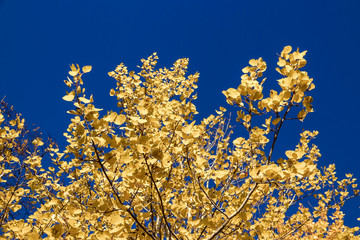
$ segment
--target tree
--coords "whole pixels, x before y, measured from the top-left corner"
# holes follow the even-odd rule
[[[55,167],[36,173],[38,178],[47,179],[40,184],[30,182],[34,200],[38,199],[36,211],[26,218],[9,220],[2,226],[3,238],[24,239],[263,239],[360,239],[357,235],[358,228],[350,228],[344,225],[342,207],[346,200],[360,195],[354,178],[349,173],[343,181],[336,178],[334,164],[321,169],[316,163],[321,155],[318,148],[309,142],[318,135],[317,131],[305,131],[300,134],[299,144],[292,149],[285,152],[284,158],[274,159],[273,155],[279,135],[286,121],[303,121],[309,112],[313,112],[311,92],[315,87],[313,81],[302,68],[306,65],[305,53],[287,46],[280,53],[277,70],[282,78],[278,80],[280,91],[271,90],[268,97],[263,96],[263,73],[267,67],[262,58],[249,60],[250,66],[244,68],[240,86],[223,91],[230,108],[237,113],[236,125],[243,126],[248,135],[234,139],[231,118],[224,106],[198,124],[193,119],[197,113],[195,104],[198,73],[185,77],[189,59],[178,59],[171,68],[155,69],[158,57],[155,53],[143,61],[139,72],[130,71],[122,64],[108,74],[116,80],[116,86],[109,94],[117,99],[117,109],[100,116],[101,109],[95,107],[93,96],[87,97],[83,85],[83,74],[92,71],[90,66],[81,67],[72,65],[69,74],[72,78],[64,81],[70,90],[63,99],[72,102],[75,108],[67,112],[73,115],[65,136],[68,143],[65,150],[61,152],[53,146],[49,148]],[[65,183],[58,180],[64,178],[69,179]]]
[[[20,114],[17,114],[13,107],[7,103],[2,99],[0,103],[0,158],[0,228],[7,222],[16,219],[27,219],[37,208],[36,203],[45,200],[31,190],[35,181],[39,181],[44,170],[41,165],[41,161],[46,155],[52,146],[57,146],[54,140],[50,137],[44,138],[42,133],[39,128],[31,129],[25,124],[25,121]]]

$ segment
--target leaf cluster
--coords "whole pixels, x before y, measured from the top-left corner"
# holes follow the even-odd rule
[[[65,150],[60,151],[53,146],[48,147],[55,167],[26,174],[38,180],[28,181],[38,208],[26,218],[9,220],[1,226],[5,237],[17,239],[217,239],[358,239],[357,228],[345,227],[341,208],[347,200],[360,195],[355,180],[350,173],[341,181],[336,177],[334,164],[320,170],[317,164],[321,155],[318,147],[309,143],[317,136],[318,131],[302,131],[298,145],[284,153],[284,158],[273,160],[273,155],[280,132],[286,122],[292,120],[303,121],[309,113],[313,112],[311,91],[315,88],[313,81],[302,68],[306,65],[305,53],[287,46],[280,53],[277,70],[281,76],[277,82],[282,91],[271,90],[267,96],[264,90],[266,63],[262,58],[249,60],[249,66],[244,68],[240,86],[223,91],[227,102],[237,113],[236,121],[247,130],[248,135],[234,139],[229,121],[226,116],[227,109],[222,107],[198,123],[193,118],[198,113],[194,104],[199,74],[186,75],[189,59],[179,59],[169,68],[156,68],[158,57],[156,53],[143,60],[138,72],[128,70],[122,63],[109,73],[117,85],[109,93],[117,100],[117,109],[102,114],[102,109],[95,106],[93,96],[86,96],[83,75],[91,71],[91,66],[71,65],[70,77],[64,83],[70,88],[63,100],[73,103],[74,107],[68,113],[73,115],[65,136],[68,143]],[[26,160],[37,168],[42,161],[36,151]],[[15,129],[12,133],[4,127],[2,138],[8,141],[18,135]],[[14,155],[10,152],[5,159],[16,161]],[[34,139],[33,146],[41,145],[41,139]],[[2,191],[4,198],[11,198],[9,193]],[[16,197],[26,193],[16,190]],[[59,180],[66,177],[68,183]],[[14,210],[18,205],[14,204],[10,208]]]

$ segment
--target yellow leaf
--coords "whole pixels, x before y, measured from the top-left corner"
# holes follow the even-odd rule
[[[236,139],[233,141],[233,143],[235,146],[240,148],[245,141],[246,140],[242,137],[240,137]]]
[[[75,65],[73,63],[71,66],[70,64],[71,71],[76,71],[77,69]]]
[[[148,122],[147,121],[146,119],[138,119],[138,123],[140,124],[144,124]]]
[[[227,91],[223,91],[223,94],[227,97],[231,97],[229,98],[235,99],[240,96],[239,90],[238,92],[237,90],[233,88],[229,88]]]
[[[110,92],[110,96],[114,96],[116,93],[114,89],[111,89]]]
[[[243,119],[245,122],[250,122],[251,118],[251,115],[248,114],[244,116]]]
[[[315,90],[315,86],[312,82],[309,88],[309,91],[313,90],[314,88]]]
[[[114,123],[117,125],[122,125],[126,120],[126,116],[121,114],[122,115],[118,115],[115,120]]]
[[[114,122],[117,116],[118,115],[114,112],[111,112],[109,115],[103,118],[104,120],[110,122]]]
[[[257,60],[253,59],[252,58],[249,62],[250,65],[252,66],[256,66],[257,64]]]
[[[225,170],[218,170],[217,172],[216,170],[216,174],[215,177],[220,179],[230,174],[229,173],[229,172]]]
[[[286,65],[286,61],[282,58],[279,58],[279,60],[277,64],[279,65],[277,66],[284,67]]]
[[[290,53],[292,51],[292,47],[291,46],[288,46],[284,47],[284,48],[282,52],[286,54]]]
[[[45,143],[42,142],[40,138],[37,138],[33,140],[32,143],[33,145],[37,146],[41,146]]]
[[[90,72],[92,70],[92,66],[84,66],[82,69],[83,72],[86,73]]]
[[[52,199],[52,200],[48,202],[49,207],[50,206],[54,206],[59,204],[57,200],[56,199]]]
[[[303,108],[298,114],[297,116],[299,120],[303,121],[307,114],[307,113]]]
[[[195,123],[195,121],[193,121],[193,122],[182,129],[182,132],[186,134],[190,134],[191,131]]]
[[[246,66],[248,67],[243,68],[242,71],[244,73],[248,73],[250,71],[250,67]]]
[[[75,96],[75,92],[73,91],[69,93],[65,96],[62,98],[66,101],[72,101],[73,100]]]
[[[64,79],[64,83],[69,87],[71,87],[72,83],[71,81],[65,80]]]
[[[215,112],[219,115],[220,115],[224,112],[216,110],[215,110]]]
[[[100,146],[104,146],[106,143],[106,139],[105,139],[101,137],[97,137],[93,138],[94,142],[98,145]]]
[[[305,162],[299,162],[294,165],[294,166],[296,170],[299,174],[304,175],[304,173],[305,173],[307,169],[306,167],[307,167]]]
[[[12,210],[14,212],[16,212],[22,208],[23,207],[19,204],[14,206],[13,205]]]
[[[274,125],[276,125],[280,122],[281,118],[277,118],[273,120],[272,123]]]
[[[78,69],[77,71],[69,71],[69,75],[73,76],[73,77],[77,75],[79,73]]]
[[[23,188],[19,188],[16,192],[16,195],[20,196],[24,195],[25,192]]]
[[[84,103],[86,104],[91,102],[90,101],[90,100],[83,97],[79,97],[79,100]]]
[[[120,214],[119,212],[114,212],[107,218],[114,224],[119,225],[123,223],[124,223],[124,219]]]
[[[138,106],[137,110],[138,110],[141,115],[145,115],[149,112],[148,111],[144,106]]]
[[[157,159],[161,159],[163,158],[163,154],[161,150],[158,148],[154,148],[156,149],[153,149],[151,153],[153,157]]]
[[[264,176],[262,172],[261,174],[261,169],[259,168],[254,168],[249,171],[249,175],[251,176],[255,183],[256,182],[260,182],[263,178]]]
[[[297,153],[294,151],[288,150],[290,151],[286,151],[285,154],[289,159],[297,159],[298,157]]]

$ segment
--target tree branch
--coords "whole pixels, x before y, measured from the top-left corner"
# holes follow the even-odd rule
[[[239,208],[231,215],[229,217],[208,239],[207,237],[207,240],[211,240],[215,238],[227,225],[237,214],[241,212],[245,205],[248,201],[251,196],[257,187],[258,185],[258,183],[255,183],[254,187],[252,188],[248,194]]]
[[[111,187],[111,188],[117,199],[120,203],[121,205],[125,206],[117,192],[112,182],[106,172],[106,170],[102,162],[101,161],[97,148],[93,140],[91,138],[92,145],[94,148],[95,153],[97,158],[97,161],[101,167],[102,171]],[[155,237],[148,231],[144,225],[140,223],[140,222],[137,218],[131,211],[131,210],[125,207],[126,209],[126,210],[136,222],[145,233],[153,239],[155,240]]]
[[[150,175],[151,180],[153,183],[158,196],[160,201],[161,210],[165,223],[165,224],[171,235],[172,235],[177,239],[178,239],[174,232],[171,229],[167,220],[164,208],[163,202],[160,191],[159,190],[154,179],[148,163],[147,160],[148,157],[144,154],[144,157],[146,165]]]

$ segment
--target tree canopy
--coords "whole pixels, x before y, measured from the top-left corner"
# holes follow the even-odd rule
[[[156,68],[158,57],[156,53],[143,60],[139,72],[129,71],[123,63],[108,74],[117,84],[109,93],[117,100],[117,108],[104,113],[94,103],[94,98],[85,94],[83,75],[91,71],[91,66],[71,65],[70,75],[64,83],[70,88],[63,99],[73,103],[73,109],[67,112],[73,116],[65,134],[67,145],[64,150],[59,150],[56,144],[50,143],[41,152],[39,148],[44,143],[40,136],[33,139],[25,157],[21,158],[17,154],[24,145],[30,143],[20,135],[25,121],[19,116],[9,122],[2,112],[0,116],[0,185],[0,230],[4,239],[190,239],[359,239],[357,227],[351,228],[344,225],[344,214],[341,209],[346,200],[360,195],[355,180],[351,174],[340,180],[336,176],[334,164],[319,168],[320,151],[317,146],[309,143],[319,132],[306,130],[300,133],[298,144],[284,153],[282,158],[274,159],[279,134],[287,121],[304,121],[307,115],[313,111],[311,91],[315,88],[313,80],[303,68],[307,63],[304,57],[306,53],[287,46],[280,53],[276,70],[280,75],[278,91],[272,89],[268,95],[263,88],[265,80],[263,76],[267,66],[262,58],[249,60],[249,66],[242,69],[241,84],[237,87],[222,91],[230,108],[220,107],[211,115],[199,121],[194,120],[197,111],[195,105],[198,74],[186,75],[189,59],[179,59],[169,68]],[[44,151],[51,155],[52,165],[46,168],[42,160]],[[238,129],[235,125],[243,127],[248,134],[240,137],[233,137]],[[27,214],[15,214],[26,209]],[[232,119],[231,114],[236,112],[236,119]]]

